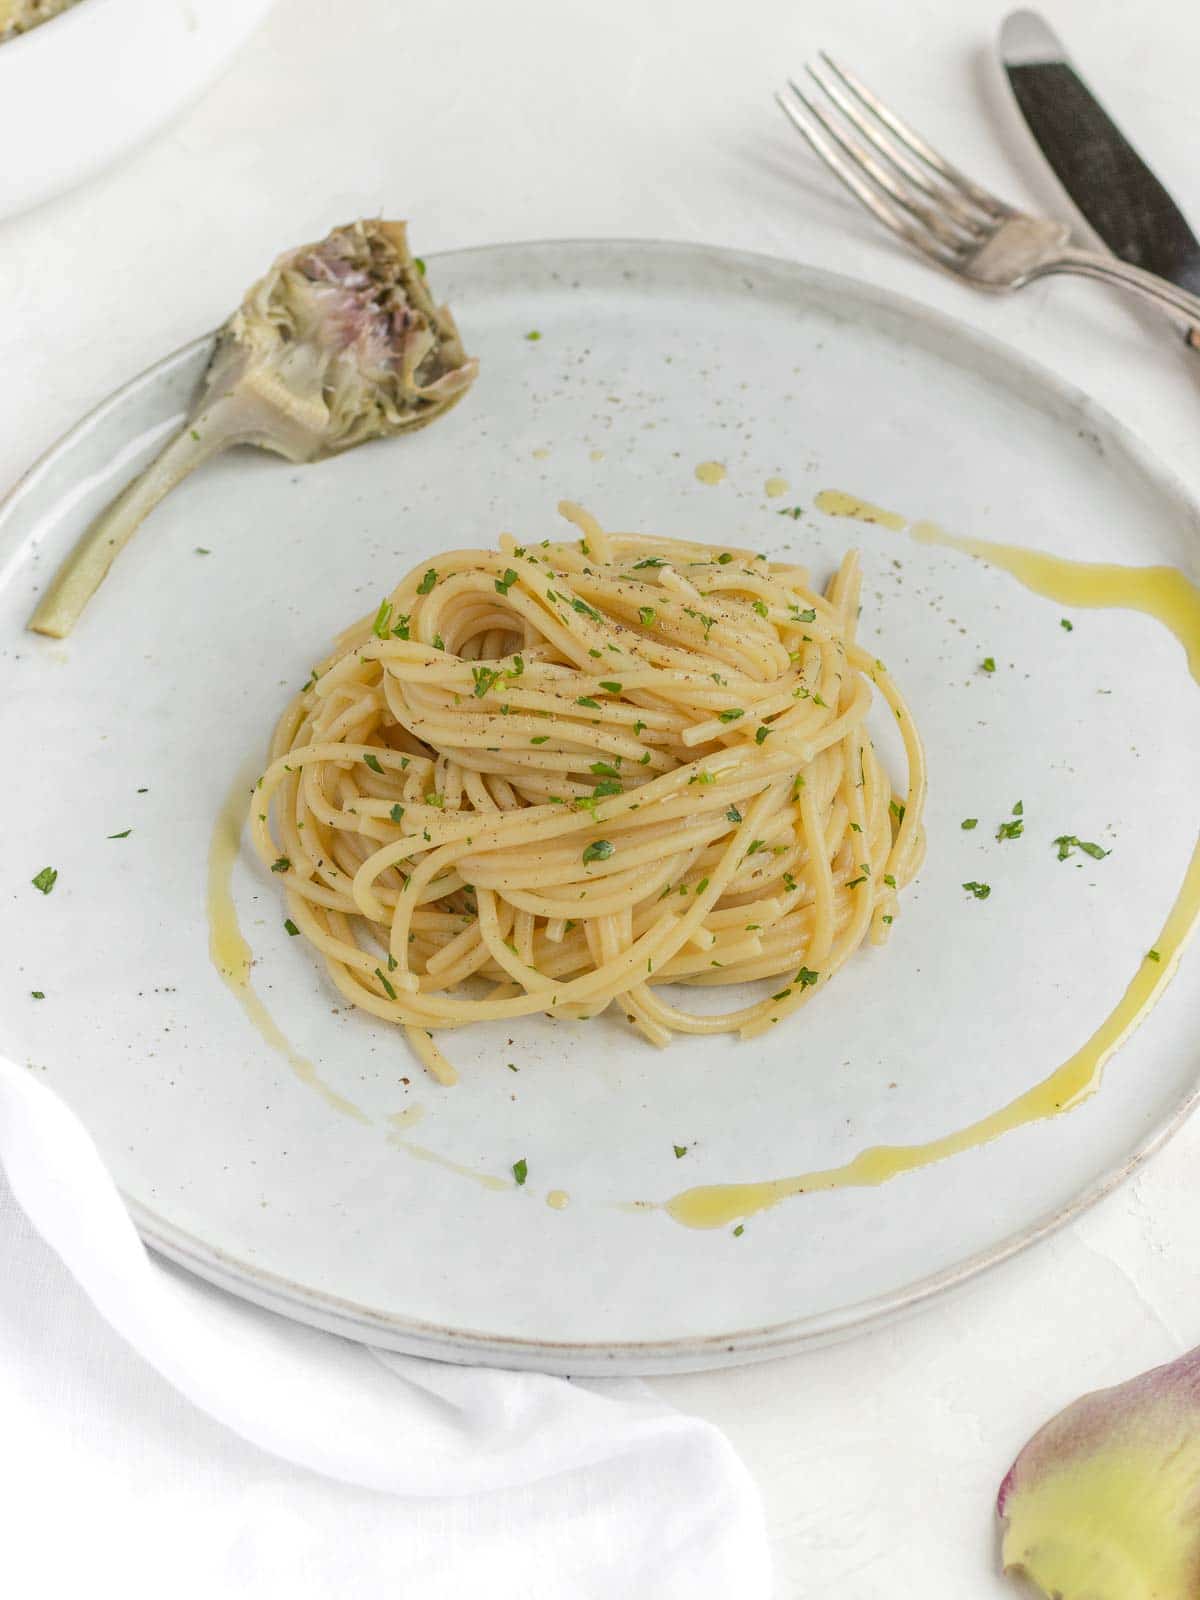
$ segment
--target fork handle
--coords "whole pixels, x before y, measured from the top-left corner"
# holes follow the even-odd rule
[[[1122,287],[1187,324],[1189,328],[1189,343],[1200,349],[1200,298],[1163,278],[1111,256],[1068,247],[1038,267],[1030,276],[1035,277],[1061,273],[1079,275]]]

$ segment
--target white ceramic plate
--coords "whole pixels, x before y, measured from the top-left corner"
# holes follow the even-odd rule
[[[1197,1088],[1200,991],[1194,959],[1112,1065],[1102,1091],[1077,1111],[885,1185],[799,1197],[732,1231],[695,1232],[631,1201],[661,1201],[688,1184],[773,1177],[842,1163],[867,1145],[925,1140],[970,1122],[1042,1078],[1087,1037],[1117,999],[1161,925],[1196,839],[1196,695],[1175,639],[1145,615],[1062,610],[989,567],[874,526],[776,512],[833,485],[969,533],[1093,559],[1196,567],[1197,511],[1112,419],[1035,367],[947,320],[849,281],[767,259],[683,246],[584,243],[502,247],[442,257],[429,268],[483,362],[474,394],[429,431],[301,470],[249,451],[209,466],[153,516],[65,646],[21,631],[38,589],[86,520],[174,424],[205,364],[207,341],[183,350],[109,400],[31,473],[0,515],[0,742],[10,756],[0,794],[4,901],[1,1046],[57,1088],[88,1122],[151,1244],[237,1293],[351,1336],[440,1356],[575,1371],[650,1371],[755,1359],[892,1315],[1029,1242],[1113,1184],[1184,1114]],[[443,547],[552,533],[559,496],[581,499],[609,525],[798,552],[824,577],[850,540],[865,552],[864,631],[907,689],[929,746],[929,858],[885,949],[864,951],[800,1017],[757,1042],[683,1040],[659,1054],[614,1022],[528,1022],[449,1036],[462,1084],[447,1092],[424,1078],[398,1035],[342,1007],[308,948],[285,935],[279,887],[243,853],[233,883],[260,994],[289,1039],[367,1119],[340,1116],[265,1043],[209,963],[205,894],[209,838],[226,793],[337,628],[370,608],[413,562]],[[1109,858],[1058,863],[1049,840],[1064,831],[1113,846]],[[490,1191],[403,1144],[501,1179],[524,1157],[528,1184]],[[998,845],[993,832],[1022,799],[1026,836]],[[693,469],[710,458],[727,465],[728,481],[707,487]],[[61,874],[49,897],[29,885],[47,863]],[[962,893],[971,878],[993,884],[986,903]],[[425,1113],[400,1131],[387,1119],[416,1105]],[[793,485],[783,501],[764,496],[774,474]]]
[[[0,46],[0,149],[6,153],[0,176],[0,217],[16,214],[84,181],[142,142],[177,114],[226,67],[235,52],[275,0],[82,0],[75,8]]]

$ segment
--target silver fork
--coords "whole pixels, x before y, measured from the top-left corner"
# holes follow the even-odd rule
[[[947,161],[845,68],[821,51],[819,65],[808,64],[807,71],[819,94],[815,99],[789,78],[789,92],[775,95],[779,105],[818,156],[879,221],[941,267],[986,290],[1012,291],[1048,274],[1076,274],[1122,286],[1193,326],[1200,325],[1200,298],[1155,275],[1110,256],[1072,247],[1068,226],[1021,212],[1010,206]]]

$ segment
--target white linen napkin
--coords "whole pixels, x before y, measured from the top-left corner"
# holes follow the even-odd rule
[[[544,1600],[731,1600],[764,1600],[771,1588],[762,1511],[757,1491],[728,1441],[710,1424],[673,1411],[637,1380],[568,1380],[546,1375],[450,1365],[376,1350],[288,1321],[163,1266],[148,1256],[90,1137],[66,1104],[27,1072],[0,1057],[0,1162],[16,1201],[113,1329],[191,1403],[266,1452],[331,1478],[396,1496],[394,1558],[378,1580],[396,1594],[454,1600],[485,1593],[493,1600],[537,1595]],[[453,1498],[452,1515],[429,1516],[430,1503]]]

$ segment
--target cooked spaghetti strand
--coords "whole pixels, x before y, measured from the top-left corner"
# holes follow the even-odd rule
[[[823,594],[811,588],[805,569],[738,549],[606,531],[580,507],[562,506],[583,539],[524,546],[505,534],[498,551],[456,550],[417,565],[373,614],[348,629],[280,719],[249,815],[257,854],[284,882],[294,927],[320,951],[341,994],[377,1017],[402,1026],[420,1059],[443,1084],[456,1073],[433,1039],[437,1030],[536,1013],[591,1018],[614,1004],[647,1040],[663,1046],[675,1032],[756,1035],[807,1003],[866,939],[884,940],[923,854],[924,760],[916,725],[888,671],[855,641],[861,583],[857,555],[848,554]],[[898,726],[908,767],[906,793],[896,799],[866,726],[875,692]],[[746,985],[766,980],[768,991],[719,1014],[686,1012],[661,986]]]

